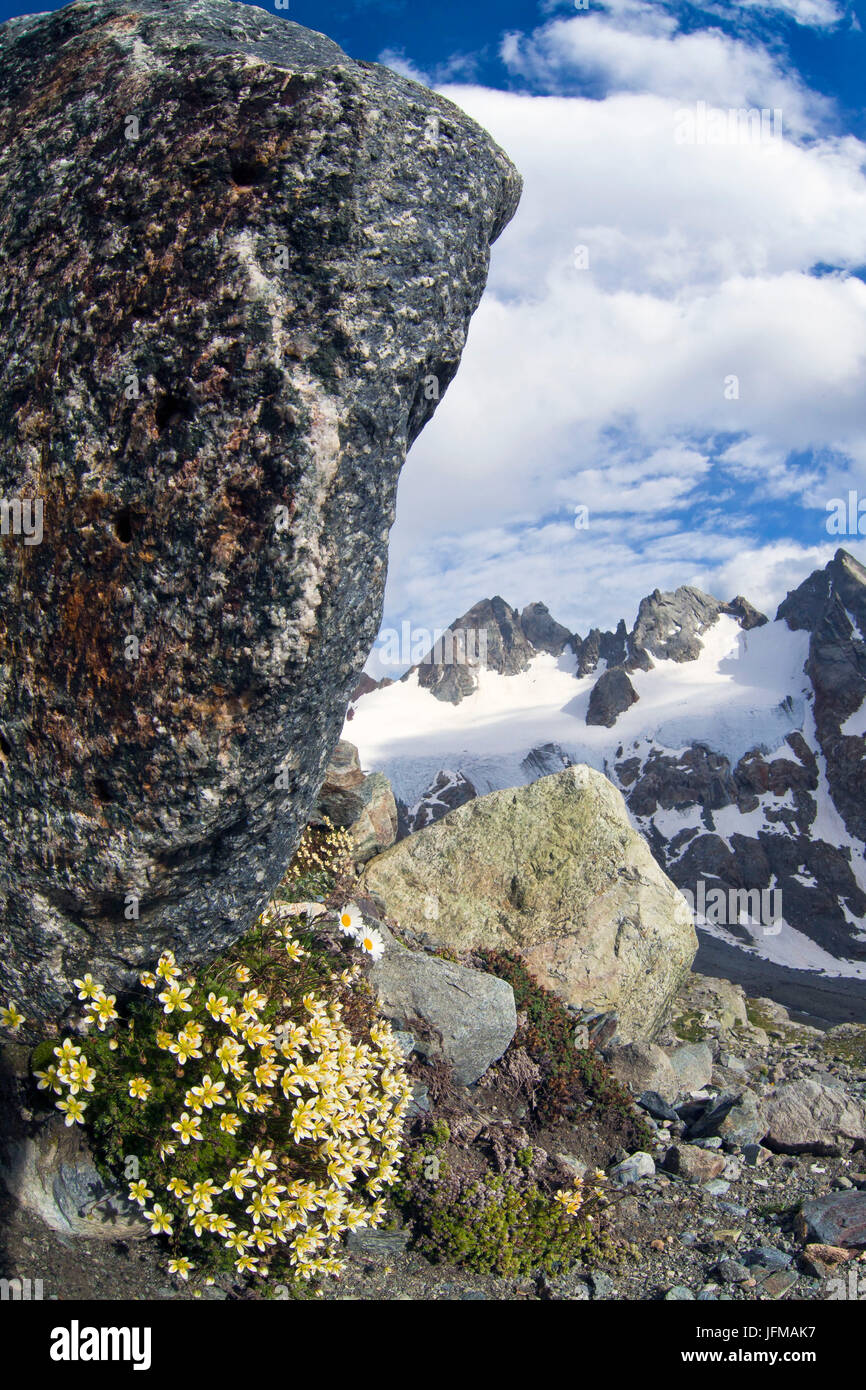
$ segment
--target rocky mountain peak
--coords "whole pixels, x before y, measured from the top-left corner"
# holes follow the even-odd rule
[[[533,657],[543,650],[557,655],[571,638],[569,631],[553,619],[543,603],[529,604],[521,615],[499,595],[480,601],[454,622],[416,668],[419,684],[441,700],[456,703],[476,688],[478,667],[483,666],[502,675],[513,675],[525,670]]]
[[[574,641],[573,634],[564,626],[553,619],[546,605],[540,602],[534,602],[524,608],[520,616],[520,624],[525,637],[537,652],[543,651],[555,656],[560,655],[566,646],[573,645]]]
[[[695,660],[702,650],[701,637],[723,613],[735,617],[744,630],[761,625],[768,620],[741,596],[730,603],[725,603],[688,584],[672,592],[662,592],[657,589],[640,603],[637,618],[629,639],[630,662],[634,668],[648,669],[648,658],[653,657],[681,662]]]
[[[861,633],[866,633],[866,568],[841,547],[836,552],[833,559],[822,569],[815,570],[796,589],[789,592],[777,611],[777,618],[785,621],[792,630],[806,630],[814,633],[828,614],[828,610],[836,598],[856,620]]]

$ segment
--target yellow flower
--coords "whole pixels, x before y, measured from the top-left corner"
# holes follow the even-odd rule
[[[156,1032],[156,1042],[158,1047],[162,1050],[169,1050],[172,1042],[172,1035],[165,1030],[161,1029]]]
[[[231,1135],[237,1132],[241,1122],[238,1114],[231,1112],[222,1114],[219,1122],[221,1130]]]
[[[176,1009],[182,1012],[192,1012],[192,1006],[187,1001],[191,990],[187,988],[181,988],[174,982],[157,996],[163,1007],[165,1014],[169,1015]]]
[[[98,983],[94,981],[91,974],[87,973],[80,979],[75,979],[73,982],[78,991],[78,999],[81,1000],[97,999],[103,996],[103,988]]]
[[[235,972],[235,976],[238,982],[243,983],[248,983],[251,977],[249,969],[245,966],[239,964]]]
[[[258,1145],[255,1145],[247,1162],[248,1169],[253,1170],[260,1179],[266,1172],[275,1171],[277,1166],[272,1160],[272,1149],[261,1150]]]
[[[185,1110],[178,1121],[172,1123],[171,1127],[180,1137],[182,1143],[187,1146],[191,1139],[201,1141],[203,1137],[200,1131],[201,1122],[198,1116],[190,1116]]]
[[[577,1216],[583,1205],[583,1195],[580,1184],[576,1184],[573,1190],[561,1190],[556,1193],[554,1200],[561,1205],[570,1216]]]
[[[170,950],[166,950],[161,955],[156,968],[156,972],[157,976],[168,981],[174,979],[180,973],[176,966],[174,954]]]
[[[154,989],[157,983],[157,978],[155,974],[148,971],[143,971],[139,977],[140,984],[144,987],[150,989]]]
[[[76,1095],[80,1089],[92,1094],[94,1088],[93,1082],[96,1075],[96,1069],[88,1065],[86,1057],[82,1055],[81,1057],[61,1067],[59,1071],[61,1078],[67,1080],[71,1094]],[[66,1077],[61,1076],[65,1069]]]
[[[148,1187],[146,1181],[142,1179],[128,1183],[129,1198],[141,1206],[154,1195],[153,1191]]]
[[[225,1238],[225,1245],[237,1252],[242,1252],[247,1249],[250,1243],[250,1236],[242,1231],[232,1230]]]
[[[136,1099],[147,1100],[151,1093],[152,1088],[151,1084],[142,1076],[137,1076],[130,1079],[128,1085],[128,1089],[130,1097]]]
[[[33,1074],[36,1076],[39,1090],[51,1089],[57,1094],[63,1094],[63,1089],[58,1077],[58,1071],[56,1065],[52,1063],[47,1067],[45,1071],[37,1071]]]
[[[187,1090],[184,1097],[184,1105],[195,1112],[197,1115],[201,1113],[203,1106],[200,1087],[194,1087]]]
[[[220,1190],[211,1178],[193,1183],[191,1201],[206,1212],[212,1210],[213,1198]]]
[[[216,1105],[222,1106],[226,1104],[226,1098],[221,1094],[225,1089],[225,1082],[221,1080],[213,1081],[209,1074],[205,1074],[199,1089],[203,1105],[209,1109]]]
[[[118,1013],[114,1006],[117,997],[113,995],[106,995],[89,1002],[88,1007],[96,1021],[99,1031],[103,1031],[108,1024],[119,1017]]]
[[[172,1177],[166,1185],[168,1191],[178,1198],[182,1197],[191,1191],[189,1184],[179,1177]]]
[[[242,1003],[244,1008],[248,1014],[253,1015],[262,1010],[268,1003],[267,997],[254,988],[246,991],[242,997]]]
[[[65,1125],[70,1128],[74,1123],[84,1124],[84,1112],[87,1108],[85,1103],[81,1101],[74,1095],[70,1095],[67,1099],[56,1102],[56,1107],[65,1113]]]
[[[200,1058],[202,1054],[197,1037],[190,1037],[185,1030],[178,1034],[177,1039],[169,1044],[168,1051],[175,1055],[180,1065],[184,1065],[190,1058]]]
[[[246,1113],[248,1114],[253,1104],[253,1095],[251,1087],[246,1084],[240,1087],[236,1094],[235,1098],[236,1104]]]
[[[189,1259],[185,1256],[181,1256],[170,1259],[168,1263],[168,1272],[179,1275],[182,1279],[187,1280],[190,1272],[194,1267]]]
[[[248,1174],[246,1167],[240,1169],[233,1167],[230,1172],[228,1179],[223,1185],[223,1191],[232,1191],[237,1199],[243,1198],[246,1189],[255,1187],[255,1182]]]
[[[151,1211],[144,1210],[143,1215],[151,1224],[151,1232],[155,1234],[173,1234],[170,1214],[163,1209],[160,1203],[155,1203]]]
[[[206,1003],[207,1010],[216,1021],[224,1021],[226,1015],[229,1007],[227,996],[218,997],[212,990],[208,996]]]

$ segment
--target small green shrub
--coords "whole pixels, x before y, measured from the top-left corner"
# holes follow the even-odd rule
[[[471,1182],[452,1181],[447,1166],[437,1168],[434,1182],[424,1176],[429,1168],[413,1154],[403,1181],[413,1193],[408,1205],[414,1222],[414,1248],[431,1261],[462,1265],[474,1271],[510,1277],[529,1275],[541,1270],[554,1274],[567,1269],[580,1259],[602,1254],[605,1242],[594,1231],[594,1214],[600,1209],[604,1195],[598,1185],[586,1194],[578,1183],[573,1190],[551,1195],[529,1179],[490,1174]],[[405,1201],[406,1186],[400,1188]]]
[[[623,1145],[632,1151],[652,1145],[653,1137],[647,1125],[636,1112],[631,1094],[609,1071],[593,1048],[577,1049],[574,1043],[575,1020],[557,996],[536,982],[518,957],[507,952],[483,952],[480,959],[484,967],[513,986],[517,1011],[526,1015],[526,1023],[517,1038],[542,1071],[542,1081],[536,1093],[536,1112],[539,1123],[554,1123],[563,1117],[570,1118],[586,1099],[592,1100],[621,1128]]]

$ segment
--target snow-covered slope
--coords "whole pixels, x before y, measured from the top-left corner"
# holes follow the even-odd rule
[[[866,573],[843,552],[790,596],[774,622],[766,622],[741,598],[725,606],[693,589],[644,599],[634,629],[563,641],[564,630],[537,604],[521,616],[497,598],[469,611],[497,625],[492,644],[500,670],[481,667],[455,681],[441,668],[415,668],[404,679],[359,697],[344,735],[358,746],[364,767],[386,772],[402,807],[403,830],[416,830],[474,794],[521,784],[579,761],[604,771],[622,791],[634,822],[646,836],[659,862],[694,902],[698,929],[776,965],[866,980],[866,866],[862,836],[866,815],[866,716],[866,654],[860,634],[866,612]],[[530,637],[536,631],[554,635],[540,651]]]
[[[809,644],[807,633],[792,633],[783,622],[743,632],[732,618],[722,615],[706,634],[700,656],[689,664],[659,659],[652,670],[630,675],[640,701],[618,717],[613,729],[585,724],[590,692],[604,668],[581,678],[576,675],[576,659],[570,650],[557,657],[544,653],[534,656],[526,670],[510,676],[480,669],[477,689],[457,704],[439,702],[420,686],[417,670],[402,681],[362,697],[344,733],[359,749],[364,766],[386,772],[399,799],[411,805],[422,796],[439,768],[459,768],[480,793],[535,780],[522,765],[530,751],[550,743],[557,744],[572,761],[586,763],[608,773],[626,748],[657,745],[672,751],[713,735],[712,747],[734,762],[756,745],[767,752],[777,749],[788,732],[802,728],[810,682],[803,672]]]

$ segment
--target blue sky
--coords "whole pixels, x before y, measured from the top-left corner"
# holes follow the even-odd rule
[[[539,598],[576,630],[633,618],[639,599],[653,588],[694,582],[724,598],[741,591],[766,611],[841,543],[866,562],[864,536],[828,534],[827,504],[853,490],[866,503],[866,118],[861,97],[866,66],[866,0],[708,0],[704,6],[660,0],[545,1],[418,5],[417,0],[292,0],[286,17],[327,33],[356,58],[382,61],[442,91],[490,129],[525,175],[522,208],[493,251],[489,286],[472,326],[462,368],[404,468],[392,541],[385,625],[444,626],[479,599],[497,592],[518,606]],[[754,108],[780,111],[778,126],[728,125],[706,139],[706,115]],[[578,507],[588,508],[588,526],[574,526]],[[0,3],[1,17],[26,11]]]

